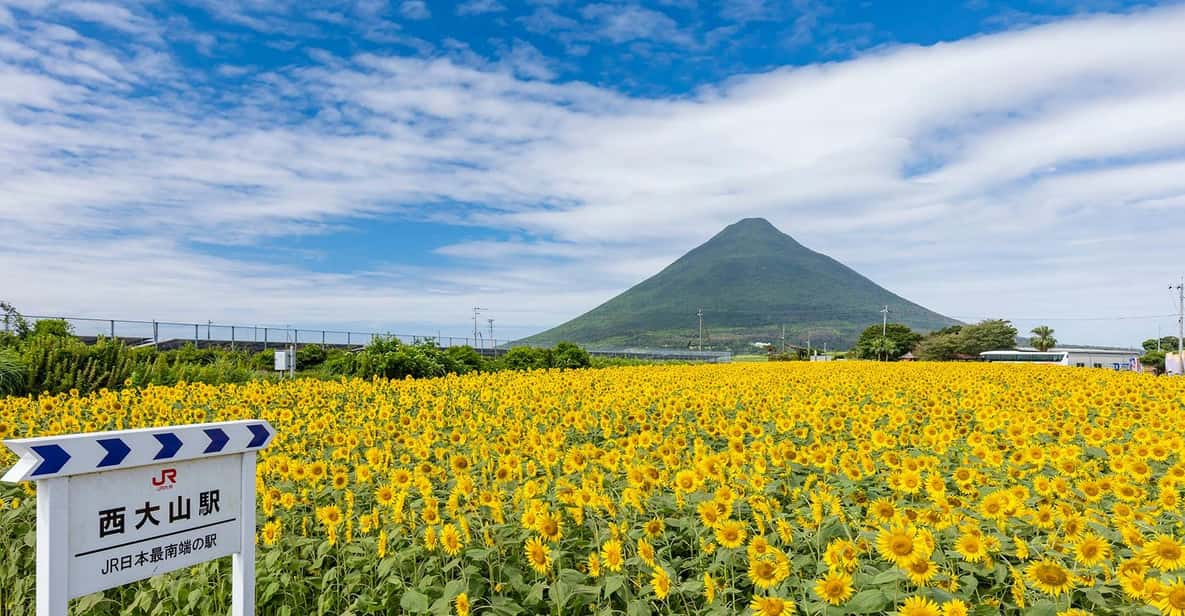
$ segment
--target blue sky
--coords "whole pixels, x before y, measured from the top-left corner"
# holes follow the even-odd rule
[[[644,278],[740,217],[763,216],[808,246],[835,257],[905,297],[957,318],[1009,317],[1025,328],[1047,321],[1064,340],[1126,345],[1176,326],[1166,288],[1185,268],[1170,246],[1185,224],[1185,7],[1180,3],[1045,0],[1028,2],[626,1],[579,3],[560,0],[433,2],[131,2],[0,0],[0,295],[29,312],[124,318],[266,323],[464,333],[471,305],[487,306],[502,336],[523,336],[580,314]]]

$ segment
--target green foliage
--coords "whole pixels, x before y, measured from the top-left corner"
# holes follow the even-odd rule
[[[316,345],[307,345],[297,349],[296,354],[296,368],[299,370],[305,370],[317,367],[324,363],[328,357],[328,353],[323,347]]]
[[[536,369],[545,369],[549,367],[550,363],[549,353],[551,349],[539,349],[531,347],[516,347],[509,350],[500,360],[502,365],[509,369],[522,371]]]
[[[26,378],[26,391],[33,393],[48,392],[56,394],[76,389],[81,393],[121,387],[132,374],[134,364],[132,354],[121,341],[101,338],[93,345],[88,345],[75,338],[34,334],[23,344],[23,359],[27,369]]]
[[[915,353],[919,360],[926,361],[949,361],[955,359],[959,352],[961,343],[959,334],[956,332],[931,335],[922,340],[915,349]]]
[[[705,328],[714,342],[726,331],[734,334],[733,350],[749,349],[749,342],[778,340],[784,323],[791,340],[804,340],[808,335],[820,346],[826,341],[833,348],[847,348],[856,341],[862,325],[884,305],[888,305],[895,320],[923,332],[957,323],[895,295],[833,259],[806,248],[762,219],[746,219],[732,225],[656,274],[580,317],[523,341],[532,345],[550,345],[566,339],[588,346],[680,346],[697,337],[696,307],[703,307]]]
[[[1174,336],[1166,336],[1158,340],[1154,338],[1146,340],[1142,343],[1144,350],[1149,351],[1156,351],[1158,347],[1158,342],[1161,351],[1175,352],[1178,348],[1178,337]]]
[[[918,345],[916,352],[919,359],[930,361],[948,361],[956,359],[959,355],[976,357],[980,352],[1015,348],[1017,331],[1008,320],[992,319],[975,324],[932,334],[921,341]],[[1052,339],[1052,329],[1049,335]]]
[[[1040,351],[1047,351],[1057,345],[1057,339],[1053,336],[1054,330],[1048,326],[1042,325],[1030,330],[1033,335],[1030,341],[1033,347]]]
[[[1158,374],[1163,374],[1166,370],[1166,350],[1156,351],[1154,345],[1152,349],[1140,358],[1141,365],[1153,367]]]
[[[460,370],[453,370],[461,373],[473,371],[481,371],[486,369],[486,363],[480,354],[471,346],[466,345],[462,346],[449,347],[445,352],[445,355],[460,366]]]
[[[911,351],[918,342],[922,340],[923,336],[915,332],[907,325],[896,323],[892,323],[885,326],[880,324],[867,327],[861,334],[851,352],[854,357],[865,359],[883,359],[891,361],[895,361],[906,353]],[[884,332],[882,336],[882,327]]]
[[[21,394],[26,390],[27,373],[24,363],[17,350],[0,348],[0,396]]]
[[[591,365],[590,355],[586,350],[575,344],[570,342],[560,342],[555,348],[552,354],[552,362],[551,367],[565,369],[586,368]]]
[[[33,326],[30,336],[35,337],[51,337],[64,338],[73,336],[73,328],[67,321],[60,319],[45,319],[36,322]]]
[[[1016,344],[1017,330],[1009,321],[1000,319],[983,320],[975,325],[966,326],[959,332],[960,344],[960,353],[967,355],[977,355],[982,352],[1015,348]]]

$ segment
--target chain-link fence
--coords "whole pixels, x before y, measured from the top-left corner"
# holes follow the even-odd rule
[[[318,345],[335,348],[360,349],[378,338],[394,339],[411,344],[433,341],[441,347],[470,346],[487,356],[497,356],[520,344],[512,340],[487,338],[481,335],[470,337],[416,335],[387,332],[376,332],[249,325],[231,325],[212,322],[196,323],[34,315],[22,315],[31,325],[41,320],[61,320],[66,322],[75,336],[91,343],[100,337],[118,339],[132,347],[153,347],[164,350],[190,345],[200,348],[215,347],[249,351],[256,351],[293,346]],[[600,348],[587,350],[593,356],[632,359],[682,361],[727,362],[731,360],[730,352],[672,349]],[[13,325],[6,319],[2,325],[7,332]]]

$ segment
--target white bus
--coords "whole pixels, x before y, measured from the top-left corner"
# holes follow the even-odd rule
[[[1119,371],[1140,371],[1139,352],[1132,350],[1084,348],[1066,348],[1041,351],[1025,349],[990,351],[979,354],[982,360],[989,362],[998,363],[1032,363],[1108,369]]]

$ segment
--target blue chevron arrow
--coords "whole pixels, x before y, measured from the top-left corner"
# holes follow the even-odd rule
[[[250,448],[260,447],[267,441],[271,434],[265,424],[252,424],[247,426],[250,431],[254,434],[254,438],[248,443],[247,447]]]
[[[161,444],[162,448],[154,458],[156,460],[172,458],[179,451],[182,446],[182,442],[174,433],[162,433],[153,435]]]
[[[54,444],[47,445],[33,446],[30,448],[42,459],[42,463],[30,474],[35,477],[42,475],[52,474],[61,470],[66,463],[71,457],[61,446]]]
[[[107,453],[103,459],[97,465],[99,468],[116,465],[120,463],[127,457],[131,450],[121,439],[115,438],[103,439],[96,441]]]
[[[203,452],[207,454],[221,451],[229,441],[229,437],[224,430],[217,428],[213,428],[203,430],[210,440],[210,443]]]

